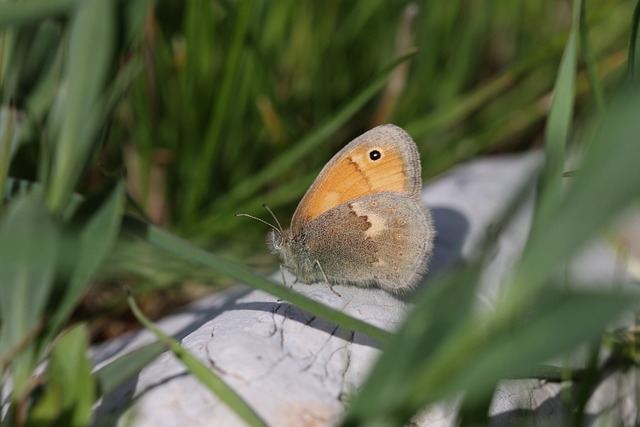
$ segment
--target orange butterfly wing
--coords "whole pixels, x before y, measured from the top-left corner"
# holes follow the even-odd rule
[[[415,143],[405,131],[397,126],[388,124],[376,127],[353,140],[334,156],[322,170],[301,201],[293,216],[291,226],[294,235],[305,224],[327,211],[345,202],[372,194],[386,192],[403,193],[418,198],[421,187],[421,171],[419,157]]]

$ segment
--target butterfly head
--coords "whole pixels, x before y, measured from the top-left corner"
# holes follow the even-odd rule
[[[283,251],[285,247],[290,246],[290,235],[289,230],[286,230],[286,234],[278,230],[271,230],[267,235],[267,245],[271,253],[275,254],[279,254]]]
[[[282,262],[283,266],[289,269],[296,264],[295,257],[295,251],[291,233],[289,229],[281,231],[274,229],[267,234],[267,245],[271,253],[278,255]]]

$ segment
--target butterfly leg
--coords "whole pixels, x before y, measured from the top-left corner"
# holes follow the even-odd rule
[[[280,269],[282,282],[285,287],[287,287],[287,284],[284,272],[284,269],[282,264],[280,264]],[[288,288],[291,289],[294,287],[292,286]],[[297,279],[296,280],[297,282]]]
[[[325,281],[332,292],[339,297],[341,297],[341,294],[340,294],[334,289],[325,272],[318,260],[315,260],[315,264],[317,265],[321,272]]]
[[[287,284],[284,272],[283,266],[282,264],[278,265],[280,266],[281,277],[282,283],[285,288],[287,287]],[[277,301],[279,303],[283,301],[283,300],[279,298]],[[292,286],[291,288],[288,289],[292,289]]]

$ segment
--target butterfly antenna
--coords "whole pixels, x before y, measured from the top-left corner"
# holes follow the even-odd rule
[[[282,235],[282,230],[281,228],[279,229],[272,224],[262,219],[249,214],[243,213],[236,213],[235,216],[238,217],[242,216],[243,217],[247,217],[258,221],[270,227],[276,231],[279,235]],[[279,222],[278,225],[280,225]]]
[[[275,221],[278,226],[279,230],[280,230],[280,234],[284,234],[283,229],[279,221],[271,209],[265,204],[263,204],[263,206],[271,215]]]

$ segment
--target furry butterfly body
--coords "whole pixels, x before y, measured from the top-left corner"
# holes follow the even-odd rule
[[[279,255],[283,266],[293,273],[301,282],[311,283],[327,280],[332,284],[376,285],[391,292],[400,293],[413,289],[426,273],[435,235],[430,214],[420,199],[421,180],[419,155],[415,143],[405,131],[395,125],[383,125],[370,130],[348,144],[332,158],[322,170],[301,201],[293,216],[290,228],[283,231],[275,230],[269,233],[267,242],[272,252]]]

